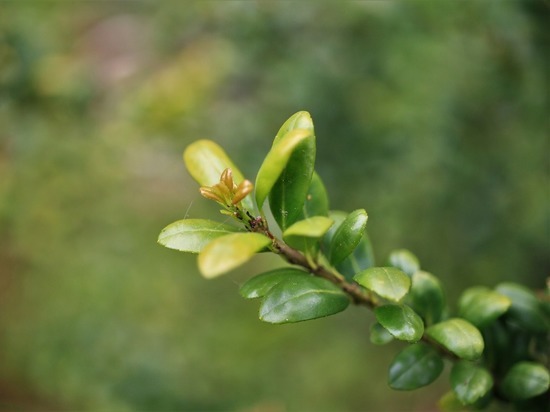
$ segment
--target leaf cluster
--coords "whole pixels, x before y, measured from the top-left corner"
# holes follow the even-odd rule
[[[190,173],[200,186],[200,194],[222,206],[221,213],[233,217],[235,225],[203,219],[183,219],[168,225],[159,235],[159,243],[171,249],[198,254],[199,270],[204,277],[213,278],[238,268],[259,253],[270,252],[280,256],[287,262],[285,266],[254,276],[241,286],[240,293],[246,299],[260,299],[259,317],[261,321],[277,324],[300,322],[333,315],[344,310],[352,303],[372,309],[376,319],[370,330],[371,343],[386,344],[395,340],[406,343],[389,366],[388,383],[395,390],[413,390],[432,383],[443,371],[445,362],[451,362],[450,391],[442,397],[439,406],[445,410],[483,408],[495,400],[511,403],[519,407],[542,408],[548,400],[549,377],[547,351],[550,326],[548,301],[543,302],[528,289],[516,284],[502,283],[495,288],[471,287],[459,297],[457,313],[450,312],[440,280],[434,275],[421,269],[419,259],[406,249],[394,250],[382,265],[376,265],[373,248],[366,229],[368,216],[364,208],[348,212],[331,210],[325,186],[315,169],[316,140],[311,116],[303,110],[290,117],[281,127],[257,174],[254,185],[245,178],[222,148],[208,139],[195,142],[184,151],[184,161]],[[281,236],[275,236],[274,224]]]

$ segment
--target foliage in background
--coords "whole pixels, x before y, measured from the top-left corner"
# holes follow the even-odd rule
[[[238,277],[205,286],[196,276],[193,261],[180,258],[150,242],[161,226],[186,214],[206,216],[217,211],[201,200],[190,179],[181,176],[180,159],[173,155],[196,139],[215,136],[248,175],[258,168],[282,115],[307,106],[317,121],[319,173],[330,190],[332,208],[348,210],[360,205],[378,218],[369,222],[369,234],[377,240],[375,254],[386,257],[395,245],[415,250],[421,261],[445,282],[451,302],[470,284],[494,285],[503,279],[536,288],[549,268],[549,248],[547,102],[547,7],[543,1],[399,1],[337,3],[189,1],[184,4],[157,5],[147,2],[2,2],[0,16],[0,396],[4,403],[104,409],[232,409],[258,407],[280,410],[362,409],[425,409],[436,401],[447,381],[414,394],[389,392],[377,377],[399,344],[377,349],[376,359],[366,356],[365,321],[349,309],[339,317],[276,330],[241,316],[248,306],[234,298],[229,286],[274,263],[264,257]],[[348,389],[359,384],[363,390],[359,398]],[[222,314],[225,322],[211,322]],[[290,371],[280,359],[294,365]]]

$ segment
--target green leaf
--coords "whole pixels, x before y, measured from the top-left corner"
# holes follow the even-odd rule
[[[228,234],[238,232],[239,228],[225,224],[210,220],[202,219],[184,219],[172,223],[164,228],[159,235],[158,239],[158,243],[168,248],[186,252],[197,253],[201,252],[205,246],[215,239]]]
[[[358,209],[349,214],[338,227],[332,237],[328,253],[328,257],[331,264],[336,265],[340,263],[353,252],[361,240],[364,233],[368,218],[367,212],[363,209]]]
[[[388,343],[394,340],[394,338],[390,332],[379,323],[375,322],[377,323],[372,324],[370,330],[370,340],[372,344],[379,345],[383,345]]]
[[[333,222],[332,220],[324,216],[316,216],[296,222],[283,233],[283,238],[287,244],[301,251],[310,251],[314,249],[318,239],[322,237],[329,229]]]
[[[463,403],[459,400],[455,392],[451,390],[444,394],[439,400],[437,404],[439,410],[446,412],[457,412],[466,410]]]
[[[307,111],[299,111],[287,119],[281,127],[275,137],[273,143],[274,144],[278,143],[287,133],[295,129],[302,129],[309,130],[314,134],[314,127],[312,119],[310,115]]]
[[[451,386],[460,402],[466,405],[471,405],[486,395],[493,388],[493,379],[491,375],[486,369],[466,361],[458,361],[452,368],[450,376]]]
[[[259,251],[271,244],[271,240],[268,237],[258,233],[234,233],[215,239],[206,246],[199,255],[198,259],[199,269],[202,275],[207,278],[213,278],[223,274],[245,263]]]
[[[307,192],[304,208],[304,218],[315,216],[328,216],[329,206],[329,201],[325,186],[318,174],[314,170],[309,188]]]
[[[211,186],[219,182],[222,172],[227,168],[231,168],[234,181],[238,186],[244,179],[243,175],[220,146],[213,141],[202,139],[194,142],[187,147],[182,155],[187,169],[193,178],[202,186]],[[242,201],[245,208],[253,211],[254,207],[251,197],[245,197]]]
[[[283,281],[296,276],[305,276],[309,278],[311,276],[304,271],[292,268],[280,268],[256,276],[250,279],[241,286],[240,293],[244,298],[251,299],[265,296],[274,286]]]
[[[422,319],[409,307],[405,305],[388,304],[386,305],[380,306],[375,309],[375,314],[377,321],[393,335],[396,339],[412,342],[416,342],[421,339],[424,331],[424,325]]]
[[[421,315],[428,325],[440,321],[442,316],[445,305],[445,300],[443,290],[438,279],[430,273],[422,271],[416,271],[412,276],[412,282],[409,295],[412,308]]]
[[[316,149],[315,136],[311,133],[307,138],[300,142],[292,153],[286,166],[275,183],[269,195],[269,204],[273,216],[283,231],[295,222],[303,218],[304,214],[304,207],[311,182],[314,169]],[[284,137],[279,144],[281,144],[285,141],[286,137]]]
[[[367,233],[365,232],[362,237],[360,242],[351,255],[344,259],[340,264],[336,265],[337,270],[346,277],[347,280],[351,280],[355,274],[361,271],[374,266],[375,264],[374,252],[369,238]]]
[[[453,318],[433,325],[426,329],[426,334],[438,343],[460,358],[468,360],[477,360],[481,355],[484,348],[484,342],[481,334],[477,328],[465,320],[458,318]]]
[[[294,276],[279,283],[271,289],[265,297],[260,308],[260,320],[275,324],[298,322],[328,316],[344,310],[349,305],[350,301],[346,294],[328,280],[322,278],[310,276]]]
[[[392,251],[388,259],[389,265],[400,269],[408,275],[411,276],[417,271],[420,270],[420,266],[419,261],[413,253],[408,250],[404,249]]]
[[[544,311],[541,304],[530,290],[524,286],[513,283],[501,283],[495,288],[496,292],[508,297],[512,303],[508,311],[508,315],[522,327],[531,332],[538,333],[543,333],[548,331],[550,327],[550,322],[547,315]]]
[[[443,360],[436,350],[429,346],[422,343],[418,343],[409,346],[400,352],[393,361],[390,366],[389,373],[389,386],[394,389],[399,390],[413,390],[427,385],[433,382],[442,372],[444,365]]]
[[[255,196],[258,207],[261,208],[265,200],[271,191],[273,187],[287,166],[292,154],[302,142],[312,138],[313,136],[311,131],[303,129],[296,129],[287,133],[280,141],[273,145],[263,162],[258,172],[255,188]],[[304,192],[304,202],[307,189],[311,179],[311,174],[308,178],[307,187]]]
[[[479,328],[483,328],[491,323],[507,311],[511,304],[511,300],[507,297],[499,293],[484,287],[473,287],[464,291],[459,300],[459,315],[467,320]]]
[[[411,284],[410,278],[397,268],[389,267],[377,267],[367,269],[361,272],[354,277],[354,280],[362,286],[374,292],[384,298],[397,302],[401,300],[408,292]]]
[[[501,385],[502,392],[509,400],[525,400],[543,394],[549,389],[550,381],[550,375],[548,369],[539,363],[523,361],[515,364],[505,375]]]

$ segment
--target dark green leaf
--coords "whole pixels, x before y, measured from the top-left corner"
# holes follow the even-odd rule
[[[213,278],[223,274],[245,263],[258,252],[267,246],[271,244],[271,240],[266,236],[256,233],[233,233],[216,239],[209,243],[200,253],[198,259],[199,269],[202,275],[207,278]]]
[[[451,385],[458,399],[465,405],[471,405],[486,395],[491,389],[493,385],[493,379],[491,375],[486,369],[466,361],[458,361],[452,368],[450,376]]]
[[[479,328],[485,327],[507,311],[511,304],[511,300],[507,297],[499,293],[484,287],[472,287],[463,292],[459,300],[459,315],[467,320]]]
[[[441,345],[460,358],[468,360],[477,360],[481,355],[484,348],[484,342],[481,334],[477,328],[465,320],[458,318],[453,318],[431,326],[426,329],[426,334]]]
[[[344,259],[340,264],[336,265],[337,270],[346,277],[347,280],[351,280],[355,274],[363,270],[374,266],[375,264],[374,252],[369,238],[367,233],[365,232],[362,237],[360,242],[351,255]]]
[[[391,267],[377,267],[367,269],[361,272],[354,277],[354,280],[362,286],[374,292],[384,298],[397,302],[401,300],[408,292],[411,284],[410,278],[399,269]]]
[[[548,331],[550,327],[550,322],[547,315],[544,311],[541,304],[530,290],[524,286],[513,283],[501,283],[494,289],[499,293],[509,298],[512,303],[507,314],[522,327],[531,332],[539,333],[543,333]]]
[[[370,339],[371,343],[378,345],[383,345],[388,343],[394,340],[394,338],[390,332],[379,323],[373,323],[370,329]]]
[[[391,333],[396,339],[412,342],[416,342],[421,339],[424,331],[424,327],[422,319],[409,307],[405,305],[388,304],[386,305],[380,306],[375,309],[375,315],[379,323]]]
[[[295,152],[299,152],[299,156],[303,155],[304,149],[302,143],[306,142],[308,148],[313,140],[313,159],[314,157],[314,149],[315,141],[311,131],[302,129],[294,129],[286,134],[281,140],[274,144],[264,160],[258,172],[255,187],[255,197],[258,207],[261,209],[265,200],[285,171],[289,166],[290,161]],[[302,203],[302,207],[311,179],[311,173],[307,178],[307,184],[303,194]],[[300,173],[294,166],[289,172],[294,173]],[[297,181],[302,182],[303,178],[296,177]],[[313,161],[314,160],[310,160],[311,166]],[[304,167],[309,167],[306,163]]]
[[[361,240],[364,233],[368,218],[367,212],[363,209],[358,209],[348,215],[338,227],[332,237],[328,253],[328,257],[331,264],[336,265],[340,263],[353,252]]]
[[[411,276],[417,271],[420,270],[420,266],[419,262],[417,258],[413,253],[408,250],[404,249],[392,251],[388,259],[389,265],[397,268],[401,270],[408,275]]]
[[[307,272],[292,268],[280,268],[256,276],[250,279],[241,286],[240,293],[243,297],[249,299],[263,297],[269,290],[282,281],[289,279],[296,276],[302,276],[311,277]]]
[[[306,197],[304,208],[304,218],[315,216],[328,216],[329,206],[329,201],[325,186],[318,174],[314,171]]]
[[[308,130],[308,136],[300,142],[292,153],[284,169],[275,183],[269,195],[269,203],[271,210],[273,216],[283,231],[295,222],[303,218],[305,203],[310,186],[314,169],[316,149],[315,137],[312,131]],[[277,143],[275,147],[284,142],[286,138],[284,136],[280,143]],[[295,133],[292,130],[289,134]]]
[[[427,385],[433,382],[442,372],[444,365],[442,358],[435,349],[422,343],[418,343],[409,346],[400,352],[391,364],[389,371],[389,386],[394,389],[399,390],[413,390]]]
[[[292,278],[282,281],[272,288],[265,297],[260,308],[260,320],[275,324],[298,322],[328,316],[344,310],[350,302],[346,294],[328,280],[322,278],[310,276],[305,277],[299,276],[293,276]]]
[[[240,231],[236,227],[205,219],[184,219],[175,222],[165,227],[161,232],[158,238],[158,243],[168,248],[174,249],[186,252],[197,253],[201,252],[204,247],[213,240],[222,236]]]
[[[207,140],[198,140],[188,146],[184,151],[183,158],[187,169],[193,178],[202,186],[211,186],[219,182],[222,172],[227,168],[231,168],[234,181],[238,186],[244,179],[243,175],[231,160],[223,149],[213,141]],[[242,201],[245,208],[253,211],[254,207],[251,197],[245,197]]]
[[[412,308],[423,317],[428,325],[440,321],[442,316],[445,305],[445,300],[442,288],[438,279],[430,273],[422,271],[416,271],[412,276],[412,282],[409,295]]]
[[[502,383],[502,393],[508,398],[512,400],[525,400],[539,395],[544,393],[549,389],[550,379],[549,371],[541,364],[534,362],[525,362],[517,362],[506,374]]]

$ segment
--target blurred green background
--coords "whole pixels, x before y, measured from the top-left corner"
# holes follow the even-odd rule
[[[263,256],[225,278],[208,282],[198,275],[195,258],[156,245],[157,234],[166,224],[184,217],[217,217],[216,209],[202,198],[180,161],[184,147],[198,138],[211,138],[222,145],[252,180],[283,120],[300,109],[312,112],[318,141],[317,169],[327,184],[333,209],[367,208],[369,215],[368,229],[380,264],[392,249],[406,247],[418,254],[424,268],[442,278],[451,304],[464,288],[473,284],[494,285],[501,281],[516,281],[541,289],[550,268],[550,208],[548,116],[548,1],[408,1],[320,2],[299,1],[71,2],[1,2],[0,7],[0,410],[10,410],[362,411],[431,410],[448,386],[445,375],[429,388],[410,393],[394,392],[386,387],[386,368],[400,345],[376,348],[367,339],[372,317],[365,309],[353,308],[337,316],[296,325],[270,326],[257,320],[257,304],[240,299],[237,286],[251,275],[280,262]]]

